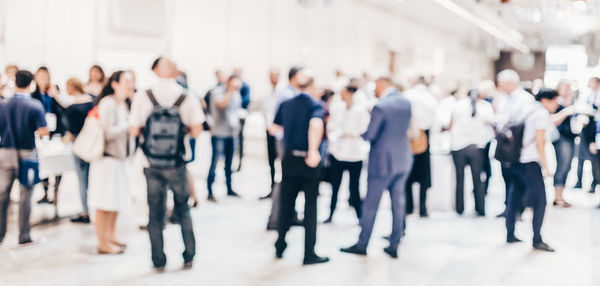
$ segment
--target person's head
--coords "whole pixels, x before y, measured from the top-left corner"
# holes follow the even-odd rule
[[[335,93],[333,90],[329,89],[325,89],[321,91],[321,100],[326,103],[330,103],[333,98],[335,94]]]
[[[236,74],[241,77],[243,74],[243,69],[240,67],[236,67],[233,69],[233,73]]]
[[[105,80],[105,74],[101,66],[97,65],[94,65],[90,68],[89,73],[89,79],[88,83],[98,83],[103,84]]]
[[[222,84],[226,82],[228,78],[227,76],[222,70],[218,69],[216,70],[215,70],[214,74],[218,84]]]
[[[496,87],[493,81],[491,80],[485,80],[481,82],[480,81],[478,88],[478,90],[479,98],[483,99],[490,98],[494,98],[497,92]]]
[[[597,91],[600,90],[600,77],[592,77],[589,82],[589,86],[593,91]]]
[[[294,67],[290,68],[288,75],[289,84],[293,87],[297,89],[299,89],[299,86],[297,80],[299,75],[303,73],[304,68],[301,66],[292,66]]]
[[[353,77],[349,81],[348,86],[355,87],[353,88],[359,89],[361,87],[362,83],[361,79]]]
[[[125,71],[120,70],[113,73],[108,79],[96,101],[96,105],[105,97],[110,96],[114,96],[117,101],[123,101],[131,97],[134,93],[135,86],[134,85],[133,76],[129,73]]]
[[[79,79],[75,78],[71,78],[67,80],[66,85],[66,91],[68,95],[78,95],[85,94],[85,89],[83,84]]]
[[[558,94],[555,90],[547,88],[541,88],[536,96],[536,100],[540,102],[545,109],[551,113],[555,112],[559,106],[558,99]]]
[[[33,79],[33,74],[30,72],[26,70],[18,70],[15,75],[15,79],[16,91],[19,92],[29,92],[29,88]]]
[[[15,65],[7,65],[5,68],[5,73],[8,79],[12,81],[13,81],[17,80],[15,78],[16,74],[18,71],[19,70],[17,66]]]
[[[392,80],[389,76],[382,76],[378,78],[377,78],[375,82],[375,96],[378,98],[382,97],[385,90],[390,89],[388,88],[394,87],[394,84]]]
[[[571,84],[569,81],[565,80],[561,80],[558,84],[556,88],[556,91],[560,97],[562,97],[566,99],[571,97],[572,93],[572,89]]]
[[[269,78],[270,82],[273,87],[276,87],[279,81],[280,75],[279,69],[273,68],[269,70]]]
[[[36,88],[38,91],[47,92],[50,87],[50,75],[48,69],[44,66],[40,66],[42,67],[39,67],[35,74],[34,79],[36,83]]]
[[[226,82],[227,90],[230,91],[238,91],[240,90],[242,86],[242,82],[241,77],[237,74],[234,73],[228,77]]]
[[[353,97],[355,92],[358,90],[357,87],[350,84],[349,85],[343,88],[342,89],[340,93],[341,97],[341,99],[349,105],[353,104],[352,103]]]
[[[498,89],[503,92],[507,94],[509,94],[513,92],[518,89],[520,81],[520,78],[517,72],[511,69],[507,69],[500,72],[497,76]]]
[[[419,76],[418,76],[416,80],[416,85],[423,85],[427,86],[428,84],[426,79],[425,76],[421,76],[423,75]]]
[[[344,74],[341,69],[336,69],[335,74],[337,79],[338,78],[343,77],[344,75]]]
[[[307,71],[299,71],[294,78],[295,78],[299,89],[303,92],[306,92],[314,87],[314,77],[313,77],[311,72]]]
[[[178,70],[176,65],[173,61],[168,58],[164,57],[158,57],[153,63],[151,67],[152,70],[159,78],[172,79],[176,78],[179,74],[179,70]]]

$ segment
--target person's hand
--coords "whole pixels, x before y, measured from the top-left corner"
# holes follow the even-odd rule
[[[311,151],[308,151],[305,160],[306,165],[311,168],[316,168],[319,164],[321,160],[321,157],[318,151],[313,151],[315,150]]]
[[[577,113],[576,107],[575,105],[571,105],[566,107],[561,111],[564,113],[568,116],[572,115],[576,113]]]
[[[598,149],[595,143],[590,143],[589,148],[591,154],[596,155],[598,153]]]
[[[58,93],[58,89],[57,89],[56,85],[50,85],[50,87],[48,91],[48,95],[54,98],[55,97],[56,97]]]
[[[543,177],[545,178],[552,177],[552,174],[547,168],[543,168],[542,171]]]

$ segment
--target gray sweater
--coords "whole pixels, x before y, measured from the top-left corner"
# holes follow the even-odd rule
[[[108,96],[103,98],[98,105],[99,119],[104,130],[105,142],[105,155],[119,159],[125,159],[128,154],[128,144],[129,140],[128,131],[128,109],[126,103],[118,103],[112,96]]]

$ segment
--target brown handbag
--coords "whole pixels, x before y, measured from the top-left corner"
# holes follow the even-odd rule
[[[419,130],[418,135],[418,137],[410,139],[411,150],[414,155],[418,155],[423,153],[427,150],[428,144],[428,139],[427,135],[424,130]]]

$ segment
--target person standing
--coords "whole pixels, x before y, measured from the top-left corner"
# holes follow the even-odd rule
[[[598,157],[590,153],[590,150],[584,146],[588,146],[595,141],[586,141],[589,139],[585,136],[580,136],[579,150],[578,154],[577,175],[577,182],[574,187],[583,189],[582,179],[583,175],[583,167],[585,161],[590,161],[591,163],[593,179],[589,192],[593,193],[600,181],[600,163],[597,159]],[[588,94],[584,94],[581,96],[579,104],[583,104],[592,107],[592,109],[597,110],[600,103],[600,78],[596,77],[589,80],[589,90]],[[560,97],[561,89],[563,94],[570,90],[570,85],[566,86],[561,82],[559,85],[560,89],[557,88]],[[589,116],[589,123],[584,127],[588,128],[595,129],[595,120],[594,116]]]
[[[66,109],[64,113],[67,123],[67,132],[63,140],[67,142],[74,141],[83,127],[84,123],[89,111],[94,107],[94,102],[92,97],[85,93],[83,84],[77,78],[71,78],[66,83],[66,91],[74,103],[69,106]],[[82,211],[78,216],[71,218],[71,222],[78,223],[90,223],[88,200],[88,193],[89,163],[75,155],[74,155],[76,170],[78,177],[80,197],[82,206]]]
[[[58,135],[60,136],[64,135],[65,129],[65,125],[63,119],[63,115],[64,109],[60,106],[55,98],[57,94],[57,87],[52,85],[49,70],[44,66],[38,68],[34,76],[34,80],[36,84],[35,91],[31,94],[32,98],[36,99],[41,102],[44,108],[46,120],[50,132],[50,136]],[[43,179],[42,182],[44,190],[44,197],[37,202],[39,204],[46,203],[50,204],[55,203],[62,176],[58,175],[53,178],[54,182],[54,201],[50,200],[48,196],[48,192],[50,188],[50,182],[49,178]]]
[[[238,173],[241,169],[244,152],[244,131],[245,121],[248,114],[248,110],[251,100],[250,87],[247,82],[242,79],[243,69],[238,67],[234,69],[233,73],[238,75],[242,83],[239,91],[241,99],[241,109],[238,111],[239,115],[240,121],[237,139],[239,148],[238,152],[239,156],[239,160],[237,169]]]
[[[30,233],[31,200],[35,181],[32,182],[28,175],[20,174],[21,170],[31,170],[35,168],[28,168],[24,164],[37,162],[37,157],[35,141],[35,133],[41,137],[49,137],[49,131],[46,124],[44,107],[40,102],[32,98],[28,91],[33,79],[31,72],[24,70],[19,70],[15,76],[15,93],[10,99],[0,103],[0,245],[6,236],[8,209],[10,205],[10,195],[14,180],[18,178],[20,183],[19,216],[18,220],[19,228],[19,245],[25,246],[39,243],[39,240],[32,240]]]
[[[409,100],[413,109],[412,117],[413,125],[418,129],[420,133],[427,137],[427,149],[422,153],[418,154],[414,154],[414,162],[410,174],[406,183],[406,210],[408,214],[412,214],[414,210],[413,191],[414,182],[419,184],[419,213],[421,217],[428,217],[428,212],[426,203],[427,191],[431,186],[431,172],[429,146],[429,130],[434,123],[437,100],[433,94],[429,90],[425,78],[421,75],[417,80],[416,85],[405,93],[405,97]]]
[[[469,164],[471,173],[476,212],[478,216],[485,216],[485,183],[481,179],[482,168],[484,167],[484,156],[488,155],[485,151],[486,146],[490,140],[490,131],[494,113],[491,104],[480,97],[476,90],[470,90],[468,96],[457,100],[453,109],[449,128],[451,139],[452,156],[456,171],[456,212],[462,216],[464,209],[464,183],[465,167]]]
[[[165,225],[167,190],[172,190],[174,199],[174,213],[178,219],[176,220],[181,226],[182,236],[185,248],[183,253],[184,269],[191,269],[193,265],[193,259],[195,255],[195,237],[188,203],[189,197],[189,189],[184,159],[183,134],[174,134],[178,136],[159,136],[153,139],[151,128],[144,128],[145,133],[143,147],[146,159],[144,173],[146,178],[149,210],[149,222],[147,227],[150,239],[153,265],[156,271],[163,272],[167,261],[164,249],[163,230]],[[170,121],[186,126],[191,136],[196,137],[201,134],[204,117],[200,104],[193,100],[187,100],[183,88],[174,81],[179,73],[175,64],[169,58],[159,57],[153,63],[151,68],[159,80],[149,89],[136,95],[132,102],[130,120],[130,134],[134,137],[140,136],[144,126],[162,123],[152,115],[166,108],[177,110],[178,117],[164,117]],[[158,151],[171,151],[171,149],[163,150],[161,143],[168,143],[178,146],[176,154],[165,159],[156,157],[152,146],[157,147]],[[182,133],[181,127],[178,133]],[[166,130],[176,132],[176,130]]]
[[[282,163],[282,176],[278,229],[278,238],[275,244],[277,258],[281,258],[287,246],[285,238],[288,231],[294,220],[295,203],[299,192],[303,191],[305,195],[304,222],[305,234],[304,265],[329,262],[329,258],[318,256],[315,251],[317,224],[317,202],[320,173],[319,175],[321,158],[319,151],[324,132],[324,109],[318,102],[319,92],[314,89],[314,78],[306,73],[299,73],[297,81],[300,92],[297,96],[283,102],[278,109],[272,127],[283,132],[284,153]]]
[[[117,238],[115,232],[118,213],[123,207],[128,191],[127,163],[126,159],[129,155],[128,117],[129,110],[126,102],[134,93],[133,77],[125,71],[116,71],[109,78],[105,86],[96,100],[96,110],[98,119],[104,133],[104,152],[103,157],[90,163],[88,188],[90,197],[90,206],[96,210],[95,225],[98,242],[98,254],[119,254],[124,252],[126,245]]]
[[[224,171],[226,179],[227,196],[239,197],[237,193],[233,191],[232,184],[232,163],[234,152],[234,141],[240,129],[240,121],[239,112],[241,108],[242,99],[239,92],[242,85],[241,78],[236,74],[232,74],[228,79],[225,86],[221,88],[217,88],[212,91],[210,97],[210,113],[213,120],[210,130],[211,134],[212,155],[211,162],[207,178],[208,200],[213,202],[217,201],[214,197],[212,188],[215,178],[215,172],[217,164],[221,156],[225,157]]]
[[[546,207],[546,195],[544,178],[551,176],[546,161],[545,148],[549,130],[554,127],[549,112],[555,112],[559,105],[557,101],[558,95],[556,91],[550,89],[542,88],[537,95],[537,101],[527,105],[524,119],[523,144],[518,162],[511,167],[515,170],[512,174],[513,184],[508,198],[506,214],[507,243],[522,242],[515,235],[515,227],[517,216],[521,210],[521,205],[526,197],[527,205],[533,207],[533,248],[539,250],[553,252],[552,248],[542,240],[541,229]]]
[[[350,193],[349,204],[355,209],[358,220],[361,216],[361,201],[359,189],[360,178],[363,162],[366,158],[368,154],[369,146],[361,136],[367,129],[369,123],[370,115],[368,111],[368,107],[358,100],[354,100],[354,93],[359,89],[354,86],[347,86],[341,89],[341,102],[335,102],[330,105],[330,114],[327,126],[329,144],[328,148],[330,160],[330,181],[332,188],[332,194],[330,208],[330,214],[325,223],[331,223],[335,211],[337,202],[337,197],[344,171],[348,171],[349,175],[349,187]]]
[[[519,86],[520,78],[517,72],[510,69],[506,69],[497,74],[498,90],[502,92],[504,96],[498,96],[494,101],[494,105],[496,108],[496,123],[497,128],[501,128],[511,122],[515,122],[524,115],[524,108],[535,102],[535,98],[529,93]],[[515,170],[512,169],[512,164],[504,162],[501,166],[502,175],[505,183],[505,206],[507,203],[510,189],[513,187],[513,174]],[[504,217],[506,214],[506,210],[505,210],[496,217]],[[518,188],[523,188],[523,186],[515,186]],[[514,181],[518,184],[521,181]],[[521,205],[521,212],[523,208]]]
[[[272,68],[269,72],[269,78],[272,90],[271,91],[271,95],[266,98],[263,109],[266,125],[267,153],[270,172],[271,185],[270,191],[267,195],[260,198],[263,199],[271,198],[276,182],[276,162],[278,155],[278,146],[276,137],[270,134],[268,129],[273,122],[275,114],[275,109],[277,101],[277,94],[282,87],[279,84],[280,73],[278,69]]]
[[[411,103],[396,90],[392,81],[389,77],[381,77],[376,80],[375,94],[381,101],[373,107],[371,114],[371,119],[366,132],[361,136],[370,143],[368,174],[368,188],[366,197],[363,203],[362,215],[360,221],[361,231],[357,243],[352,246],[340,249],[343,252],[361,255],[366,255],[369,242],[383,192],[387,189],[390,193],[392,213],[392,233],[389,239],[389,246],[383,250],[393,258],[397,258],[397,251],[405,226],[406,207],[405,192],[406,183],[413,161],[408,135],[412,112]]]

